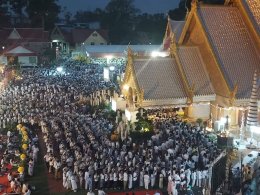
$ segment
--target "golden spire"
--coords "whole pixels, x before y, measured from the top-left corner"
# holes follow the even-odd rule
[[[192,0],[191,5],[192,9],[197,9],[197,8],[199,5],[199,1],[197,0]]]

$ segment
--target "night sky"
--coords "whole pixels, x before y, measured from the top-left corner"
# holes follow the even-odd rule
[[[167,13],[169,10],[174,8],[178,6],[179,2],[179,0],[135,0],[135,6],[143,12],[152,13]],[[104,8],[110,0],[59,0],[61,6],[66,6],[68,11],[74,13],[78,10],[88,10],[92,11],[96,8]]]

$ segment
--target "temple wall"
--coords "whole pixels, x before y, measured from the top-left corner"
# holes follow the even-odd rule
[[[203,120],[209,119],[210,115],[210,104],[193,104],[188,107],[188,117],[193,119],[195,120],[199,118],[205,119]]]

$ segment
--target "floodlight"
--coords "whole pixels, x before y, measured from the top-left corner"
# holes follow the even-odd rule
[[[129,87],[126,83],[123,87],[124,90],[128,90],[129,88]]]

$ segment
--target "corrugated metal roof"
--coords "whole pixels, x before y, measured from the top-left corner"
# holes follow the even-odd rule
[[[181,46],[183,47],[179,47],[178,51],[179,57],[187,79],[190,87],[194,86],[195,87],[194,91],[194,95],[210,95],[215,94],[208,75],[206,71],[204,63],[201,56],[198,48],[196,47],[187,47]]]
[[[160,51],[161,49],[161,45],[85,45],[87,46],[82,46],[82,49],[88,52],[89,53],[123,53],[127,51],[128,47],[130,47],[133,51],[134,52],[145,52]]]
[[[246,26],[239,12],[238,8],[234,7],[214,6],[202,6],[198,8],[198,13],[205,29],[208,37],[226,80],[231,90],[234,89],[235,85],[238,84],[237,98],[249,98],[250,96],[253,75],[255,70],[260,70],[260,55],[257,51],[251,38]]]
[[[144,89],[144,99],[147,100],[164,99],[179,98],[183,98],[187,97],[181,78],[178,71],[178,68],[174,59],[170,58],[153,58],[149,59],[140,59],[134,60],[134,67],[139,87]]]

